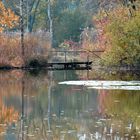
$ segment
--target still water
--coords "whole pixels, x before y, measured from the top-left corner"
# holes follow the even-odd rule
[[[125,81],[121,81],[123,80],[122,76],[116,81],[110,77],[106,78],[102,78],[96,75],[91,78],[89,72],[85,71],[48,71],[43,74],[35,72],[34,73],[19,71],[11,71],[7,72],[0,72],[0,140],[140,140],[140,82],[133,79],[127,76]],[[90,81],[87,80],[90,76]]]

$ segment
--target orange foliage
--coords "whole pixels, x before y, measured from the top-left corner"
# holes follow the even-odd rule
[[[3,3],[2,2],[1,0],[0,3],[0,32],[1,32],[6,28],[13,28],[16,24],[17,26],[18,20],[19,22],[19,17],[15,15],[13,11],[10,9],[5,7]]]
[[[3,132],[6,126],[7,125],[8,125],[16,121],[18,121],[19,117],[19,113],[16,111],[15,111],[14,107],[10,106],[12,107],[6,107],[2,101],[2,99],[0,99],[0,124],[1,122],[0,128],[0,132]]]
[[[8,124],[13,122],[13,121],[18,119],[19,115],[17,111],[15,111],[13,107],[6,107],[2,104],[0,107],[0,111],[1,115],[0,118],[0,122],[1,120],[4,125],[5,123]]]

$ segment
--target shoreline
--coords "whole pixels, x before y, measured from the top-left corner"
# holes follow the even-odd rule
[[[117,66],[113,67],[106,67],[96,66],[92,66],[92,68],[88,70],[99,70],[109,72],[109,71],[112,72],[110,71],[120,72],[118,71],[123,72],[123,71],[126,72],[124,71],[129,72],[127,71],[131,72],[134,72],[139,71],[140,73],[140,68],[132,67],[134,68],[124,67],[118,67],[120,66],[116,67]],[[22,66],[18,67],[12,66],[0,66],[0,71],[7,70],[26,70],[41,69],[39,70],[44,69],[52,69],[48,66],[46,65],[42,66],[44,65],[40,66]],[[73,70],[79,70],[77,69],[70,69]],[[71,70],[69,69],[63,69],[66,70]],[[62,69],[61,67],[60,69]]]

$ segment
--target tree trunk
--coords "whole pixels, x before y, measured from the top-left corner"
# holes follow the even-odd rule
[[[38,6],[39,6],[40,0],[37,0],[36,4],[34,0],[30,10],[29,11],[28,24],[28,28],[29,32],[32,32],[34,23],[35,23],[36,14]],[[34,11],[32,14],[33,9]],[[35,4],[35,5],[34,6],[34,4]],[[36,8],[33,8],[34,7]]]
[[[23,0],[20,0],[20,25],[21,35],[20,33],[21,41],[21,53],[23,61],[24,61],[24,22],[23,15],[24,17],[23,12]]]
[[[48,14],[49,24],[49,28],[50,36],[51,44],[52,46],[53,36],[53,22],[51,16],[51,4],[50,0],[48,0],[48,11],[47,9]]]

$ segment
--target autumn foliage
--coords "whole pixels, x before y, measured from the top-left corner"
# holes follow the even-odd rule
[[[105,64],[110,65],[114,65],[127,66],[137,66],[139,65],[140,55],[139,56],[140,48],[140,44],[139,40],[140,36],[139,32],[140,20],[139,21],[140,17],[139,11],[140,11],[138,8],[136,11],[131,11],[131,15],[130,16],[130,11],[128,11],[128,8],[124,7],[120,7],[116,8],[110,12],[108,12],[108,15],[104,16],[103,19],[106,18],[106,20],[104,24],[102,24],[102,29],[103,27],[102,33],[103,35],[102,40],[104,40],[106,44],[102,44],[106,47],[106,50],[104,54],[103,53],[103,57]]]
[[[48,52],[51,47],[50,45],[49,34],[45,33],[29,33],[25,35],[24,43],[25,45],[25,61],[23,61],[21,53],[20,40],[20,34],[16,33],[12,33],[6,34],[2,33],[0,36],[0,66],[7,66],[20,67],[22,66],[29,61],[36,58],[37,59],[47,59],[49,54]]]
[[[16,24],[17,26],[18,20],[19,22],[19,17],[16,15],[14,13],[10,8],[6,8],[4,5],[2,1],[0,1],[0,32],[1,32],[5,29],[9,28],[13,28]]]
[[[19,113],[15,110],[13,106],[8,107],[4,105],[4,104],[1,98],[0,99],[0,122],[1,124],[0,129],[0,133],[2,133],[7,125],[9,125],[18,121],[19,117]]]
[[[100,10],[97,15],[93,17],[93,22],[95,26],[94,30],[88,30],[86,33],[87,37],[84,37],[84,47],[86,46],[87,49],[91,50],[100,49],[104,50],[104,53],[102,53],[101,58],[101,62],[106,66],[125,66],[130,68],[133,67],[139,67],[140,63],[140,54],[139,56],[140,48],[140,35],[139,31],[140,23],[140,8],[132,5],[123,5],[117,4],[111,9],[100,9]],[[93,37],[93,35],[94,31],[95,33]]]
[[[48,57],[48,51],[51,46],[50,45],[50,37],[48,32],[43,32],[29,33],[25,33],[24,42],[24,49],[25,53],[24,60],[21,54],[21,42],[20,33],[18,32],[6,32],[5,34],[5,31],[8,31],[14,27],[18,25],[19,21],[19,16],[15,15],[15,14],[11,9],[6,7],[3,3],[4,2],[0,1],[0,33],[1,31],[0,38],[0,67],[11,66],[16,67],[20,67],[24,65],[29,61],[33,59],[47,59]]]

